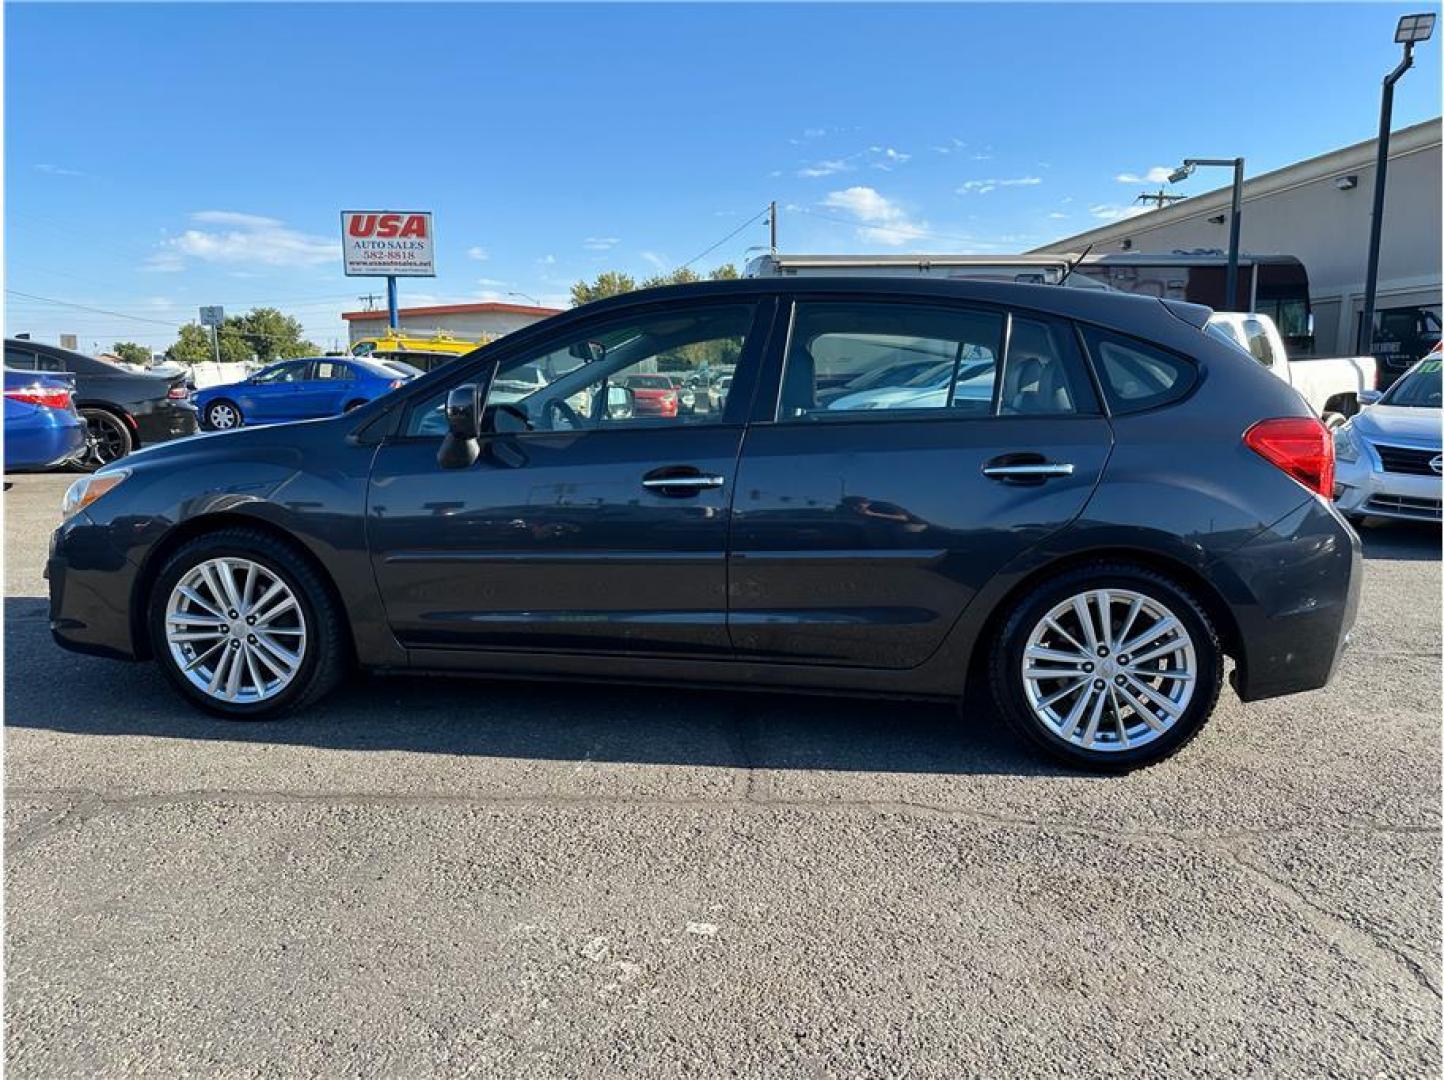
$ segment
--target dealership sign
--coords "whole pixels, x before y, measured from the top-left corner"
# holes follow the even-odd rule
[[[349,276],[435,276],[432,221],[431,212],[351,211],[342,213],[342,229],[345,274]]]

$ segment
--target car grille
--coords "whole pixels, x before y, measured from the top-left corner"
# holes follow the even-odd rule
[[[1375,495],[1368,500],[1364,508],[1365,513],[1372,511],[1414,517],[1424,520],[1441,521],[1441,500],[1437,499],[1387,495]]]
[[[1431,466],[1431,461],[1440,456],[1440,451],[1374,444],[1385,471],[1415,475],[1440,475],[1439,471]]]

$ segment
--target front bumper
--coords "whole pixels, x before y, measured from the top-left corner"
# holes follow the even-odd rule
[[[1356,615],[1362,575],[1361,548],[1358,535],[1323,499],[1312,499],[1235,551],[1214,562],[1209,576],[1222,587],[1237,625],[1240,650],[1232,681],[1241,699],[1248,701],[1317,689],[1328,683],[1344,650]]]
[[[1385,471],[1372,444],[1364,443],[1356,462],[1338,461],[1336,465],[1335,502],[1341,512],[1353,516],[1371,516],[1404,520],[1439,522],[1444,504],[1444,478]]]
[[[52,534],[45,572],[49,587],[50,629],[56,643],[71,651],[123,659],[137,659],[131,618],[131,590],[135,583],[136,567],[110,542],[108,531],[97,526],[83,511],[69,518]]]

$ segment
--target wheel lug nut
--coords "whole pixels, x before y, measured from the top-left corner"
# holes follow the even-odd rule
[[[1124,685],[1126,681],[1124,676],[1120,674],[1115,679],[1115,683],[1120,686]]]
[[[1101,646],[1097,649],[1097,653],[1099,657],[1106,657],[1108,654],[1108,648]]]
[[[251,615],[246,617],[246,621],[248,625],[255,625],[256,619],[255,615]]]
[[[235,610],[228,610],[228,617],[234,619],[238,617],[238,612]]]
[[[233,639],[230,643],[231,649],[238,649],[240,646],[240,641]]]
[[[1129,657],[1126,655],[1121,655],[1118,659],[1118,663],[1121,665],[1127,665],[1129,662]]]
[[[1092,673],[1094,669],[1094,665],[1090,662],[1083,664],[1083,669],[1085,673]]]
[[[257,644],[257,640],[256,635],[252,634],[247,637],[248,643],[253,644]],[[1121,676],[1120,679],[1121,682]]]
[[[1106,684],[1103,679],[1099,679],[1094,681],[1094,688],[1100,690],[1104,689]]]

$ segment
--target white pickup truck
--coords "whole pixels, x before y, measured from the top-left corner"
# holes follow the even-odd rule
[[[1376,360],[1371,356],[1290,359],[1276,326],[1269,316],[1249,313],[1218,312],[1210,317],[1205,331],[1246,351],[1278,377],[1293,386],[1330,427],[1338,426],[1360,410],[1360,393],[1376,389]]]

